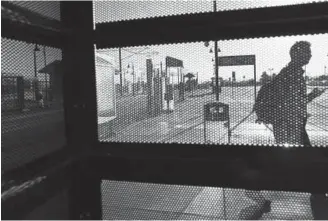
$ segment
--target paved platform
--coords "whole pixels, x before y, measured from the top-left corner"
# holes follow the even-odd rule
[[[248,206],[255,205],[254,201],[245,196],[245,190],[239,189],[235,189],[172,185],[141,183],[134,183],[114,181],[102,181],[102,188],[103,214],[103,219],[119,219],[128,220],[135,219],[140,220],[144,219],[181,220],[212,220],[227,219],[231,220],[240,219],[246,219],[250,217],[240,217],[240,211]],[[293,220],[304,220],[313,219],[309,201],[310,194],[304,193],[283,192],[273,191],[261,191],[265,198],[272,201],[271,212],[263,215],[261,219],[266,220],[278,219]]]
[[[186,97],[185,101],[176,103],[174,112],[169,114],[162,114],[156,117],[152,117],[145,120],[141,120],[116,130],[116,136],[102,137],[101,141],[128,142],[163,142],[186,143],[205,143],[205,139],[209,139],[211,143],[228,143],[227,134],[227,129],[223,127],[221,123],[207,123],[206,138],[204,134],[203,108],[206,103],[215,102],[215,96],[205,90],[196,92],[194,94],[205,94],[202,96]],[[228,87],[220,94],[220,101],[229,105],[230,113],[231,128],[234,128],[230,142],[233,144],[274,144],[274,139],[273,134],[269,127],[255,123],[256,117],[254,113],[249,116],[244,122],[243,119],[251,113],[253,107],[254,99],[252,92],[249,88],[241,88],[239,96],[232,97]],[[316,107],[317,103],[310,103],[308,110],[311,115],[307,125],[307,129],[312,145],[325,145],[328,141],[328,118],[326,113],[326,109]],[[324,97],[320,97],[316,102],[324,103],[327,102]]]

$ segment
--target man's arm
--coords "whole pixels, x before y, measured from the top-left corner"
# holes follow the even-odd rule
[[[328,89],[326,88],[322,90],[318,89],[319,88],[314,88],[307,96],[307,101],[308,103],[315,99],[316,98],[322,95],[325,91],[326,90]]]

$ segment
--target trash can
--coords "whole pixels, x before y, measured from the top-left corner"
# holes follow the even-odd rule
[[[230,123],[229,110],[229,106],[230,105],[219,102],[212,102],[204,105],[204,142],[207,143],[230,143],[231,137]]]

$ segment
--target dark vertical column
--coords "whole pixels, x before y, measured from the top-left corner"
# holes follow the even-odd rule
[[[95,65],[93,19],[93,1],[78,2],[70,1],[61,1],[61,20],[64,28],[70,30],[70,34],[63,39],[63,57],[62,62],[63,76],[65,116],[68,147],[73,152],[79,153],[90,150],[95,147],[98,141],[97,136],[97,122]],[[101,203],[100,178],[90,171],[91,164],[85,159],[74,164],[70,181],[71,185],[69,192],[69,203],[70,219],[89,219],[98,220],[102,218],[101,212]]]
[[[65,28],[70,30],[70,35],[64,39],[62,66],[64,89],[64,100],[67,136],[68,144],[80,151],[83,148],[90,148],[90,145],[95,144],[97,140],[97,121],[96,98],[95,63],[93,28],[93,10],[92,2],[81,2],[63,1],[61,4],[61,13],[62,23]]]

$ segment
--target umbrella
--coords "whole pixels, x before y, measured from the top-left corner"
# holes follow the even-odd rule
[[[186,77],[190,79],[194,77],[195,77],[195,75],[191,73],[186,74],[184,77]]]

